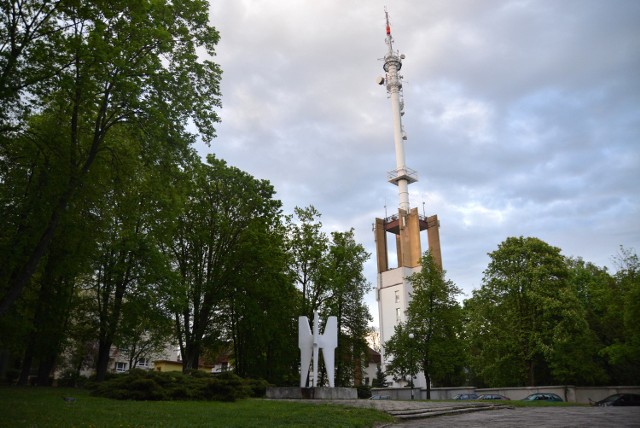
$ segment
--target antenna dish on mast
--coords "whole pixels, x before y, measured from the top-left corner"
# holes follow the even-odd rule
[[[376,83],[379,85],[383,85],[385,80],[384,77],[380,76],[379,75],[376,79]]]

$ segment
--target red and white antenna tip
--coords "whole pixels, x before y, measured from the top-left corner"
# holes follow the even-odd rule
[[[389,35],[391,34],[389,20],[388,13],[385,8],[386,27],[386,34]]]

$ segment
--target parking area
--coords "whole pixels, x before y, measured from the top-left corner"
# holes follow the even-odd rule
[[[419,427],[442,428],[458,427],[473,428],[507,428],[518,427],[522,428],[533,427],[594,427],[603,428],[626,427],[640,427],[640,407],[529,407],[525,408],[507,408],[458,414],[445,415],[424,419],[412,420],[385,426],[391,428],[414,428]]]

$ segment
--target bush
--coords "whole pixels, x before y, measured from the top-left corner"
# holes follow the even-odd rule
[[[237,399],[246,398],[250,396],[251,391],[247,384],[238,376],[230,372],[226,372],[212,378],[208,382],[203,390],[203,395],[205,399],[219,401],[234,401]]]
[[[138,400],[151,401],[166,400],[170,398],[165,389],[158,381],[158,377],[153,376],[153,372],[146,372],[134,369],[127,373],[105,381],[97,385],[93,393],[96,395],[109,398],[125,400]]]
[[[250,389],[250,393],[251,397],[256,398],[262,398],[266,396],[266,390],[268,386],[270,386],[269,382],[263,379],[245,379],[245,383],[248,387]]]
[[[358,398],[363,399],[367,399],[371,397],[372,395],[371,391],[371,387],[367,385],[359,385],[361,386],[357,386],[357,390]]]
[[[58,387],[80,387],[80,388],[84,387],[88,380],[88,378],[79,374],[76,371],[70,370],[62,373],[61,377],[56,380]]]
[[[6,370],[5,374],[5,378],[7,383],[12,384],[16,383],[20,374],[20,369],[10,368]]]
[[[114,378],[97,385],[92,394],[104,397],[125,400],[200,400],[233,401],[251,396],[252,390],[250,383],[230,372],[215,376],[203,372],[184,374],[177,372],[161,372],[147,371],[134,369],[125,374],[121,374]]]

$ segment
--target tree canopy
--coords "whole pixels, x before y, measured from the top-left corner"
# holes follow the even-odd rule
[[[20,295],[40,266],[70,205],[80,197],[79,192],[101,166],[118,160],[105,154],[120,154],[119,146],[132,138],[144,140],[153,145],[155,155],[169,155],[184,151],[193,138],[186,129],[190,120],[194,122],[202,138],[209,142],[215,135],[214,125],[218,120],[220,68],[200,52],[212,57],[219,35],[208,23],[208,3],[201,0],[179,2],[140,0],[122,2],[102,1],[2,1],[0,57],[0,138],[0,182],[5,183],[1,198],[23,203],[2,203],[3,218],[12,219],[2,231],[0,252],[9,256],[0,269],[0,316],[6,313]],[[28,213],[34,203],[38,205],[35,218]],[[30,202],[42,199],[47,203]]]
[[[491,259],[486,271],[481,288],[473,292],[473,297],[464,303],[469,320],[469,337],[473,370],[481,382],[490,386],[502,386],[535,385],[559,383],[584,384],[598,384],[606,380],[603,368],[597,364],[598,347],[595,335],[589,324],[589,311],[594,310],[586,294],[591,287],[583,281],[599,283],[598,276],[603,277],[598,270],[587,271],[580,262],[573,264],[562,256],[559,248],[553,247],[536,238],[512,237],[500,244],[497,250],[489,254]]]
[[[427,398],[429,400],[431,383],[440,386],[449,386],[458,384],[463,381],[462,371],[465,363],[464,346],[462,339],[462,309],[456,298],[462,291],[449,280],[445,279],[445,272],[441,271],[435,263],[431,254],[427,251],[421,259],[421,269],[407,278],[412,287],[411,301],[407,307],[407,322],[396,326],[394,334],[385,345],[385,353],[393,358],[391,364],[387,367],[387,371],[401,377],[407,374],[412,376],[421,371],[426,378]]]

